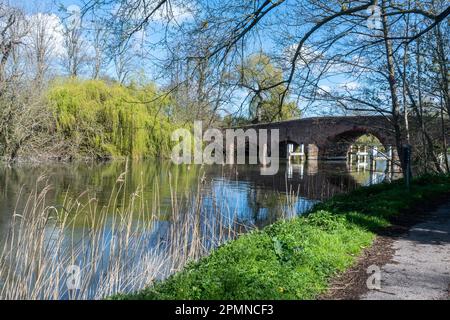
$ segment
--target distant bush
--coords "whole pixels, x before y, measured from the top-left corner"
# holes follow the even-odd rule
[[[170,98],[157,90],[154,85],[148,85],[143,87],[125,86],[118,84],[108,84],[102,81],[84,80],[57,80],[50,88],[47,95],[47,100],[55,119],[56,134],[61,135],[65,145],[66,156],[82,158],[90,157],[98,159],[122,157],[140,158],[145,157],[168,156],[171,149],[171,133],[175,126],[170,120]]]

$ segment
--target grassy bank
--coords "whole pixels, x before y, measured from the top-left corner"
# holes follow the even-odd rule
[[[450,191],[450,176],[427,176],[415,179],[409,191],[401,181],[390,184],[384,184],[362,188],[349,194],[337,196],[330,200],[317,206],[307,215],[287,221],[280,221],[260,231],[254,231],[222,246],[198,262],[192,263],[163,282],[159,282],[136,294],[115,296],[119,299],[313,299],[326,290],[328,282],[332,276],[349,268],[363,249],[371,245],[377,231],[388,226],[391,218],[425,201],[429,201]]]

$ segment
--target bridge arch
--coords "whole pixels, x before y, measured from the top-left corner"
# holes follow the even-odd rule
[[[358,139],[364,136],[371,136],[376,139],[375,143],[381,145],[385,151],[392,145],[391,139],[381,132],[377,130],[373,130],[372,128],[363,128],[353,128],[339,132],[338,132],[332,136],[328,137],[327,142],[319,147],[319,156],[322,158],[345,158],[350,150],[351,146],[357,143]]]

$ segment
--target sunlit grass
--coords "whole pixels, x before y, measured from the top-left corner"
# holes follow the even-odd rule
[[[429,201],[438,196],[450,192],[450,178],[446,176],[428,176],[415,180],[409,191],[402,182],[362,188],[347,195],[339,195],[315,207],[308,215],[278,222],[260,231],[254,231],[222,246],[198,262],[190,264],[182,271],[169,278],[133,295],[121,295],[114,297],[121,299],[314,299],[326,290],[331,277],[351,266],[363,249],[371,245],[377,231],[389,225],[391,218],[425,200]]]

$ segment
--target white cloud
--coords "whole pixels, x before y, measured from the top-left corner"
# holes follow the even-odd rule
[[[46,36],[48,42],[48,46],[51,48],[50,53],[51,57],[57,57],[62,55],[65,51],[64,45],[63,26],[60,18],[54,14],[50,14],[38,13],[27,17],[31,25],[30,32],[30,37],[27,41],[31,42],[33,37],[36,37],[37,33],[41,28],[45,28]]]
[[[352,91],[356,90],[360,88],[360,84],[358,82],[352,81],[348,81],[350,82],[341,83],[339,86],[340,88],[348,91]]]
[[[322,84],[318,86],[318,92],[319,94],[323,94],[331,92],[331,87],[327,85]]]
[[[71,5],[67,7],[68,18],[66,19],[68,20],[67,23],[70,28],[76,28],[80,27],[81,23],[81,8],[77,5]]]
[[[318,51],[313,49],[311,46],[303,45],[299,56],[297,59],[297,65],[299,66],[303,66],[321,57],[323,55]],[[286,48],[284,54],[286,59],[289,63],[293,61],[292,60],[296,52],[298,45],[294,44]]]
[[[171,7],[167,7],[164,9],[159,11],[155,16],[155,20],[160,21],[168,21],[180,23],[189,20],[193,18],[193,12],[190,8],[185,5],[172,2],[170,6]]]

